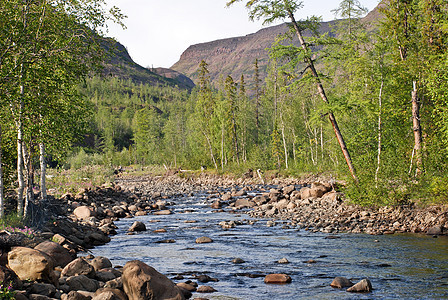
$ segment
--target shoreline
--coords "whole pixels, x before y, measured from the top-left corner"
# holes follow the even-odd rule
[[[172,199],[181,196],[191,196],[199,192],[208,192],[208,204],[219,213],[225,209],[236,213],[245,213],[252,217],[273,220],[288,220],[288,227],[332,234],[345,232],[373,234],[414,233],[431,235],[435,237],[446,234],[448,211],[448,206],[431,206],[426,208],[406,207],[382,207],[378,209],[368,209],[344,203],[341,193],[334,191],[331,185],[325,182],[308,182],[292,178],[282,179],[275,179],[268,185],[259,183],[260,180],[203,175],[182,177],[176,175],[166,176],[118,176],[114,183],[93,188],[80,190],[76,195],[66,194],[59,199],[52,199],[51,209],[47,213],[57,217],[43,228],[36,238],[28,242],[27,248],[39,248],[38,244],[45,243],[61,247],[68,257],[65,266],[55,259],[54,266],[60,265],[51,272],[58,280],[47,279],[38,281],[51,282],[55,288],[48,299],[77,299],[68,297],[70,293],[77,291],[68,284],[71,277],[83,275],[66,271],[67,265],[79,260],[92,264],[96,258],[89,255],[83,258],[76,258],[78,253],[109,242],[112,235],[116,234],[114,220],[150,214],[172,214]],[[127,267],[113,268],[109,261],[108,268],[100,268],[90,275],[90,279],[96,282],[96,291],[87,291],[84,295],[94,299],[97,292],[125,293],[121,279]],[[19,291],[17,299],[37,299],[32,294],[37,283],[25,282],[14,287]],[[185,291],[185,285],[181,283],[181,287],[172,286],[171,290],[182,299],[189,296],[197,288],[188,286],[189,292]],[[113,286],[114,291],[109,291],[108,283],[113,280],[117,281]],[[5,250],[0,261],[5,261]],[[11,251],[6,251],[8,260]],[[229,225],[224,222],[223,227]]]

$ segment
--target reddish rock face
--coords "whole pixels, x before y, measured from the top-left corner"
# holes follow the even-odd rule
[[[122,278],[124,290],[130,300],[149,299],[181,300],[185,299],[183,294],[179,288],[170,280],[165,276],[157,271],[153,268],[140,261],[135,260],[129,262],[124,266]]]

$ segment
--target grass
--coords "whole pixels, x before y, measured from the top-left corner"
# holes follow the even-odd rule
[[[70,169],[66,170],[58,169],[48,169],[47,182],[48,193],[56,197],[59,197],[66,193],[77,193],[79,190],[91,188],[113,181],[113,169],[102,166],[88,166],[78,169]]]

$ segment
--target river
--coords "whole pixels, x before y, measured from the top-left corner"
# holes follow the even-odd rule
[[[130,260],[141,260],[170,278],[182,275],[184,280],[172,280],[177,283],[188,280],[195,281],[194,276],[205,274],[220,281],[203,284],[212,286],[218,292],[207,294],[194,293],[193,297],[204,297],[210,299],[412,299],[448,299],[448,237],[435,238],[422,235],[401,234],[373,236],[364,234],[343,234],[333,235],[290,227],[288,221],[276,221],[274,225],[268,220],[255,220],[244,214],[237,214],[231,211],[217,212],[211,208],[206,193],[169,199],[175,203],[173,207],[174,214],[164,216],[150,215],[116,221],[118,232],[109,244],[92,249],[93,255],[108,257],[114,265],[123,265]],[[355,283],[364,278],[370,278],[374,291],[368,294],[352,294],[329,286],[335,276],[347,277]],[[263,275],[271,273],[286,273],[292,277],[292,283],[284,285],[265,285]],[[148,231],[127,236],[127,229],[137,220],[145,223]],[[241,225],[225,230],[218,224],[223,221],[232,221]],[[206,244],[196,244],[195,239],[203,236],[210,237],[214,242]],[[236,264],[231,261],[235,258],[241,258],[245,263]],[[290,262],[285,265],[277,262],[284,257]],[[161,233],[153,233],[158,229],[166,229]]]

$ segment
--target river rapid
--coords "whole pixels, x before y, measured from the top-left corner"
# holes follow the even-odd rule
[[[189,280],[196,281],[196,276],[205,274],[220,281],[198,284],[212,286],[217,292],[206,294],[194,293],[192,298],[203,297],[212,299],[448,299],[448,238],[406,234],[382,235],[375,236],[364,234],[329,234],[309,231],[291,226],[289,221],[276,221],[250,218],[241,211],[224,210],[218,211],[211,208],[207,193],[196,193],[189,196],[180,196],[170,199],[173,203],[171,215],[149,215],[120,220],[115,223],[119,228],[109,244],[92,249],[92,255],[108,257],[116,267],[136,258],[151,266],[177,283]],[[370,279],[374,290],[367,294],[352,294],[329,286],[336,276],[348,277],[355,283],[364,278]],[[264,275],[271,273],[285,273],[292,277],[292,283],[283,285],[264,284]],[[148,230],[128,236],[127,231],[135,220],[145,223]],[[210,237],[214,242],[205,244],[196,244],[195,239],[203,236]],[[218,224],[224,221],[236,224],[234,228],[224,229]],[[243,263],[233,263],[234,258],[243,259]],[[283,257],[290,263],[278,263]],[[161,229],[167,230],[159,233],[152,232]]]

